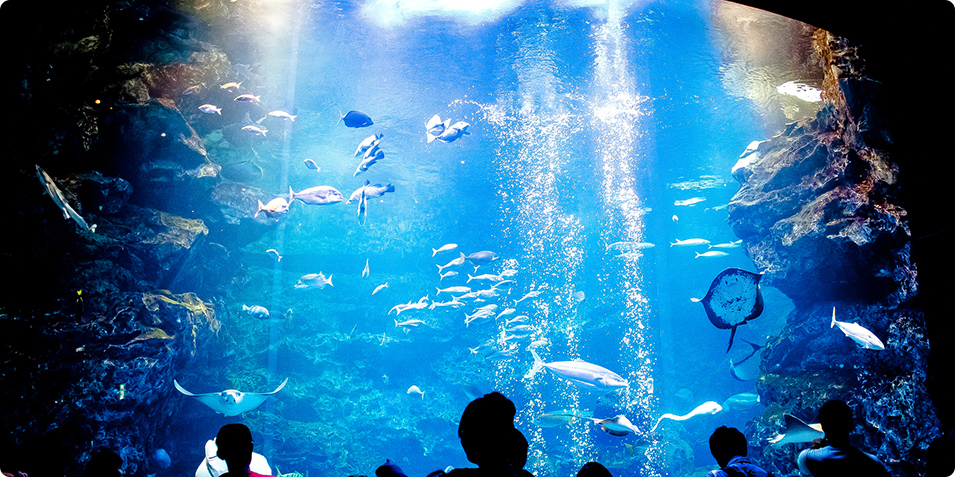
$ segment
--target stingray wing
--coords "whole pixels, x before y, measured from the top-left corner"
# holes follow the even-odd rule
[[[232,416],[255,409],[263,404],[268,397],[277,393],[282,390],[287,383],[288,379],[287,377],[275,390],[265,393],[243,393],[241,399],[234,404],[230,404],[228,411],[225,415]]]

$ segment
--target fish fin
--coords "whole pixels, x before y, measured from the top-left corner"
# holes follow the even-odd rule
[[[427,143],[432,143],[436,138],[437,137],[429,133],[427,133]]]
[[[434,257],[436,255],[437,251],[437,249],[432,248],[433,253],[432,257]]]
[[[293,202],[294,198],[294,192],[291,186],[289,186],[289,197],[288,202],[291,204]]]
[[[436,289],[436,295],[439,295],[441,291],[437,286]]]
[[[530,378],[537,374],[543,366],[544,362],[539,356],[534,349],[530,349],[531,352],[534,359],[534,362],[532,367],[524,377],[525,378]]]
[[[695,252],[696,254],[697,255],[693,258],[698,258],[702,255],[698,252]]]
[[[830,328],[831,328],[835,327],[836,323],[835,314],[835,307],[833,307],[832,319]]]
[[[733,344],[733,342],[736,332],[738,325],[732,327],[728,345],[726,352],[727,353],[729,352]]]
[[[336,124],[336,126],[341,123],[345,116],[345,115],[342,114],[340,110],[339,112],[340,114],[340,118]]]
[[[331,273],[328,277],[327,281],[329,286],[334,286],[332,282],[332,275]]]
[[[386,192],[395,192],[395,187],[392,183],[388,183],[386,186]]]

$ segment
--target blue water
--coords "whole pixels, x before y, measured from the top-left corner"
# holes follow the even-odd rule
[[[315,5],[264,1],[231,7],[235,20],[216,37],[233,60],[236,77],[270,109],[283,109],[298,115],[293,125],[270,130],[270,139],[253,146],[266,176],[249,184],[275,196],[317,185],[332,185],[347,197],[365,181],[395,184],[396,192],[368,202],[366,224],[359,225],[354,204],[315,206],[298,203],[260,240],[245,247],[250,285],[234,291],[231,330],[244,349],[224,376],[238,384],[253,376],[267,376],[269,386],[290,376],[289,386],[260,409],[240,416],[256,434],[256,449],[282,470],[321,475],[369,474],[388,457],[412,476],[449,466],[469,467],[454,431],[472,390],[501,391],[518,405],[516,424],[531,443],[527,469],[539,476],[568,476],[590,459],[604,463],[616,475],[682,475],[714,465],[705,441],[719,424],[742,428],[762,407],[664,423],[659,439],[610,436],[585,419],[563,427],[541,429],[531,422],[544,411],[562,409],[592,411],[597,418],[625,414],[639,429],[648,430],[662,413],[685,414],[698,405],[756,389],[729,375],[729,358],[738,360],[752,350],[740,338],[760,343],[781,327],[789,308],[787,298],[768,288],[766,313],[739,331],[733,351],[725,353],[729,332],[713,327],[692,297],[702,297],[716,274],[730,266],[756,271],[741,249],[730,249],[727,257],[694,258],[707,247],[670,247],[676,239],[705,238],[715,244],[737,240],[726,223],[726,205],[739,186],[729,172],[747,143],[767,138],[812,106],[756,90],[807,78],[782,51],[777,68],[754,55],[739,32],[722,31],[713,21],[725,4],[665,1],[583,6],[566,3],[504,3],[491,10],[466,13],[414,2]],[[445,300],[434,288],[464,284],[471,265],[454,268],[461,276],[440,281],[436,270],[459,254],[491,249],[502,258],[476,273],[518,269],[510,294],[466,307],[403,312],[398,319],[419,318],[426,323],[405,333],[395,326],[392,306],[420,299]],[[628,390],[606,395],[581,390],[547,372],[525,379],[532,362],[527,346],[533,341],[544,361],[584,360],[611,369],[630,381]],[[504,320],[480,320],[465,327],[464,316],[485,303],[509,305],[532,289],[545,292],[514,307],[535,327],[530,339],[501,341]],[[424,124],[433,115],[470,122],[470,134],[452,143],[426,143]],[[386,158],[354,178],[356,144],[373,133],[382,133]],[[290,320],[270,323],[243,316],[238,310],[245,304],[292,311]],[[318,290],[294,290],[299,276],[320,271],[333,277],[334,286]],[[340,111],[368,112],[376,124],[359,130],[336,124]],[[493,339],[501,350],[515,342],[514,353],[501,360],[484,359],[469,351]],[[623,241],[652,243],[657,246],[623,257],[606,245]],[[432,257],[431,250],[455,242],[459,249]],[[270,247],[284,255],[278,264],[266,259]],[[307,157],[322,167],[318,173],[301,165]],[[675,201],[706,198],[693,206],[677,206]],[[424,397],[405,392],[413,384],[425,392]],[[388,287],[372,297],[371,290],[387,281]],[[197,464],[205,436],[197,436]],[[210,438],[222,421],[209,422]],[[367,258],[371,276],[360,276]]]

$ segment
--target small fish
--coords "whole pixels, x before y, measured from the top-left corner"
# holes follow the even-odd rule
[[[297,199],[307,204],[318,205],[322,205],[331,204],[343,201],[343,196],[338,190],[330,186],[318,186],[305,189],[298,192],[294,192],[290,185],[289,190],[289,202],[293,201]]]
[[[432,257],[434,257],[437,253],[451,250],[456,249],[458,245],[454,243],[449,243],[444,245],[437,249],[432,249],[433,252]]]
[[[508,269],[503,271],[498,275],[504,278],[508,278],[514,276],[518,274],[518,270],[512,269]]]
[[[242,94],[233,99],[236,102],[246,102],[251,103],[260,102],[260,96],[255,96],[251,94]]]
[[[465,135],[471,135],[467,130],[470,124],[461,120],[446,128],[443,133],[435,138],[441,141],[448,143],[452,142]]]
[[[607,250],[627,251],[642,250],[651,248],[655,247],[655,244],[647,242],[641,242],[623,241],[621,242],[616,242],[608,245]]]
[[[496,319],[502,318],[503,317],[508,316],[516,312],[516,308],[506,308],[500,312],[495,318]]]
[[[378,293],[380,291],[385,288],[388,288],[388,284],[387,282],[383,284],[376,287],[372,293],[372,295],[374,295]]]
[[[258,202],[258,208],[253,217],[256,218],[260,213],[264,212],[268,217],[273,218],[283,215],[288,212],[289,206],[289,202],[283,197],[278,197],[268,202],[268,204],[263,204],[260,199]]]
[[[247,313],[251,316],[258,319],[266,319],[270,318],[270,312],[264,307],[257,305],[250,306],[244,305],[242,307],[242,311]]]
[[[676,246],[688,246],[709,245],[710,241],[705,239],[693,238],[694,239],[680,240],[675,238],[675,242],[670,244],[671,247]]]
[[[362,278],[364,278],[368,277],[370,272],[369,267],[369,259],[366,258],[366,262],[364,268],[362,272]]]
[[[454,271],[448,271],[450,272],[442,273],[444,274],[439,273],[440,278],[439,281],[442,280],[447,277],[453,277],[458,275],[458,272]]]
[[[211,104],[203,104],[197,108],[202,112],[208,114],[217,114],[221,115],[221,108]]]
[[[728,253],[720,251],[711,250],[703,253],[696,252],[695,258],[706,257],[724,257],[729,255]]]
[[[463,264],[466,258],[464,254],[460,252],[460,257],[453,260],[443,266],[437,265],[439,269],[439,273],[441,273],[443,269],[452,266],[457,266]]]
[[[71,219],[84,230],[95,234],[96,224],[89,225],[83,217],[70,206],[62,192],[58,187],[50,176],[38,165],[36,165],[37,176],[44,188],[45,193],[51,198],[63,214],[64,220]]]
[[[368,151],[377,146],[380,142],[384,135],[379,133],[370,136],[364,139],[358,146],[356,150],[355,155],[357,157],[364,154]]]
[[[316,288],[323,289],[326,285],[330,286],[334,286],[332,282],[332,275],[330,275],[326,278],[321,272],[317,274],[307,274],[302,276],[298,281],[294,287],[298,289]]]
[[[671,218],[671,219],[674,223],[678,223],[679,221],[679,217],[677,215],[673,215]]]
[[[407,320],[403,322],[398,322],[395,318],[395,326],[397,327],[406,328],[417,327],[421,325],[426,324],[423,320],[419,319],[413,319]]]
[[[198,93],[202,90],[203,86],[201,84],[199,85],[194,85],[187,88],[182,92],[182,95],[193,95]]]
[[[241,82],[229,82],[222,85],[220,85],[220,89],[232,91],[236,90],[241,86]]]
[[[675,201],[674,204],[676,206],[692,206],[698,203],[705,201],[707,199],[704,197],[695,197],[688,199]]]
[[[438,289],[436,294],[440,294],[441,292],[452,293],[467,293],[471,291],[471,287],[461,286],[451,286],[453,287],[448,287],[444,289]]]
[[[276,263],[277,262],[281,261],[282,257],[277,250],[273,248],[274,249],[269,249],[264,252],[266,253],[270,253],[274,255],[276,259]]]
[[[858,324],[854,323],[840,322],[835,319],[835,308],[833,308],[831,327],[832,328],[837,326],[847,337],[854,341],[860,346],[865,349],[871,349],[881,351],[885,349],[883,342],[872,332]]]
[[[486,280],[498,282],[504,279],[498,275],[490,274],[484,274],[476,276],[471,276],[473,275],[468,274],[468,283],[473,280]]]
[[[297,115],[291,115],[290,113],[280,110],[276,110],[268,113],[267,112],[268,116],[277,118],[283,120],[285,120],[293,122]]]
[[[455,308],[460,307],[466,305],[462,302],[461,302],[456,298],[452,298],[452,300],[444,302],[432,302],[429,307],[429,309],[434,309],[440,307],[446,307],[450,306]]]
[[[267,130],[259,126],[253,125],[246,125],[241,128],[241,130],[246,132],[254,136],[266,137]]]
[[[413,385],[408,388],[407,393],[408,394],[420,394],[421,398],[424,399],[424,393],[418,386],[414,385]]]
[[[305,166],[309,169],[314,170],[319,173],[321,169],[317,164],[315,161],[309,158],[305,158],[303,162]]]
[[[427,142],[430,143],[439,136],[444,133],[446,129],[450,126],[451,119],[450,118],[443,122],[441,120],[439,115],[435,114],[426,124],[426,130]]]
[[[726,243],[717,244],[713,244],[709,245],[709,248],[722,249],[733,249],[740,248],[742,240],[738,240]]]
[[[340,115],[339,123],[343,122],[347,127],[356,128],[367,127],[374,124],[370,116],[365,113],[360,111],[353,110]]]
[[[519,299],[514,302],[515,306],[522,301],[529,298],[533,298],[538,296],[544,292],[541,290],[532,290]]]

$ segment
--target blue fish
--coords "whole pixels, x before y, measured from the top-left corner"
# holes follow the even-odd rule
[[[374,123],[370,116],[363,112],[354,110],[342,115],[341,116],[339,122],[343,122],[347,127],[358,128],[372,126]]]

